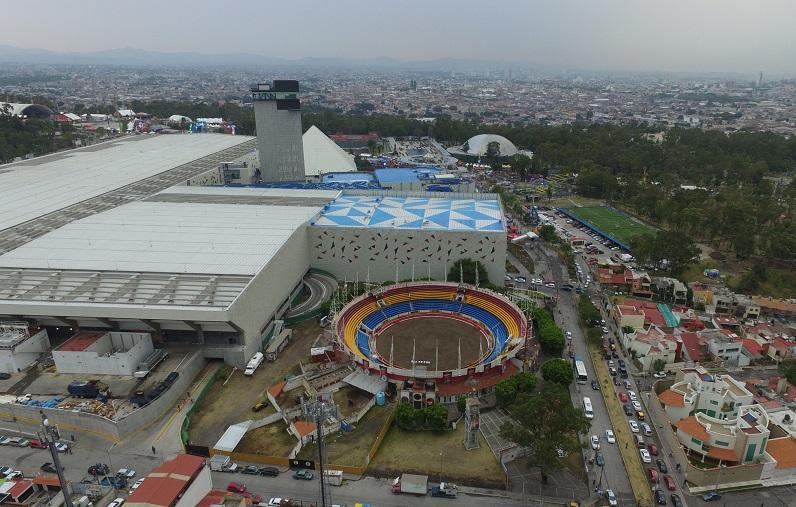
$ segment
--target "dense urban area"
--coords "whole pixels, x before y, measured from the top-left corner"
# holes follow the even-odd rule
[[[0,242],[0,506],[406,506],[439,504],[568,506],[793,506],[796,493],[796,80],[757,74],[731,76],[534,71],[506,65],[445,68],[305,66],[245,67],[28,63],[0,59]]]

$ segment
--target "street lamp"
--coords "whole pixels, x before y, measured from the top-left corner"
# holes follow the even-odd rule
[[[42,442],[46,443],[53,459],[53,464],[56,471],[61,489],[63,494],[66,507],[74,507],[67,486],[57,449],[56,448],[56,442],[61,438],[57,426],[51,426],[44,412],[41,412],[42,423],[37,435]]]

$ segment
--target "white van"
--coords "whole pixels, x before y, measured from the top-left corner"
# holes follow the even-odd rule
[[[593,419],[594,418],[594,414],[592,404],[590,398],[584,396],[583,400],[584,416],[589,419]]]
[[[264,356],[261,352],[257,352],[249,361],[243,375],[252,376],[263,361]]]

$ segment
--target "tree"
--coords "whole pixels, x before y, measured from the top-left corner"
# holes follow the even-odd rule
[[[573,382],[573,372],[571,364],[566,360],[558,358],[553,358],[544,362],[541,367],[541,374],[545,381],[558,383],[564,386],[567,386]]]
[[[510,164],[512,169],[520,178],[520,179],[525,180],[527,177],[532,164],[531,158],[525,155],[518,154],[513,156],[510,160]]]
[[[540,226],[539,232],[539,236],[546,241],[553,243],[557,243],[559,240],[558,234],[557,234],[554,226],[547,224]]]
[[[511,407],[509,411],[513,417],[512,421],[505,424],[500,431],[501,436],[528,450],[529,464],[539,466],[541,470],[543,483],[547,481],[547,471],[561,468],[564,464],[558,457],[558,450],[561,449],[568,453],[579,450],[578,433],[588,433],[590,424],[580,409],[573,406],[566,388],[554,383],[545,385],[541,392],[536,395],[525,396]]]
[[[657,372],[661,372],[665,367],[666,363],[664,360],[659,358],[654,361],[652,365],[653,370],[657,373]]]
[[[787,370],[786,371],[786,377],[791,384],[795,386],[796,386],[796,364],[792,364],[794,365],[789,366]]]
[[[517,385],[509,379],[506,379],[496,384],[495,389],[496,400],[499,407],[507,407],[515,402],[517,395]]]
[[[448,280],[458,281],[462,276],[464,283],[475,284],[476,282],[476,273],[477,271],[479,284],[484,284],[489,282],[488,274],[483,264],[478,261],[474,261],[471,259],[460,259],[453,264],[449,270],[448,275]]]
[[[636,330],[631,326],[623,326],[621,329],[622,333],[625,334],[631,334]]]

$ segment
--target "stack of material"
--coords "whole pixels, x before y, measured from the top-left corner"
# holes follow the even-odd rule
[[[111,405],[103,403],[97,400],[84,400],[73,398],[69,398],[58,405],[58,409],[70,410],[74,410],[91,413],[111,419],[113,419],[115,415],[115,411]]]

